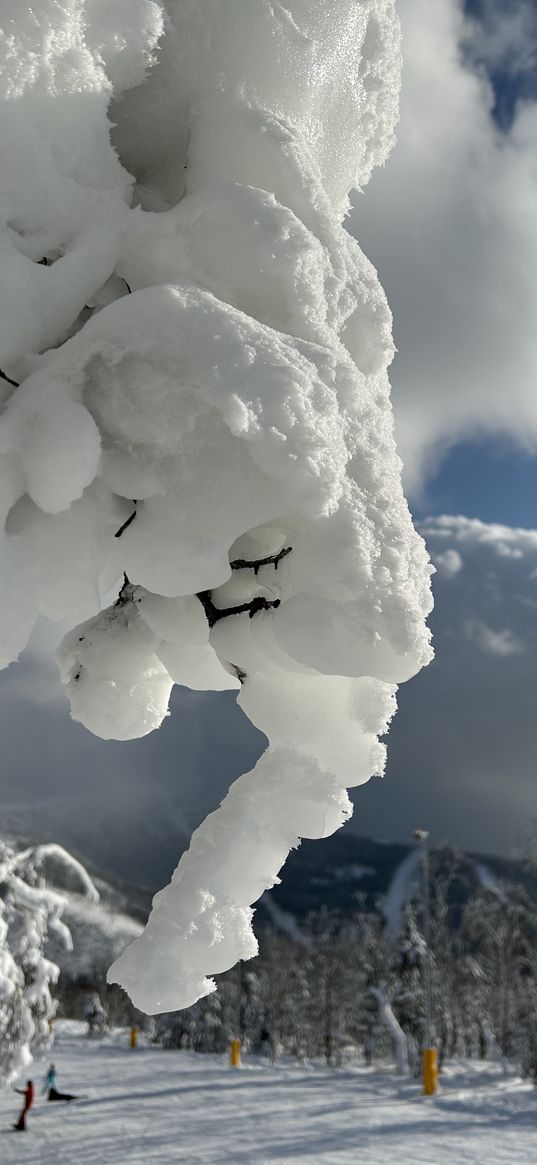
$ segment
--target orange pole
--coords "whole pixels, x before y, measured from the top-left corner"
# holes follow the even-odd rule
[[[439,1075],[437,1048],[424,1048],[422,1055],[422,1068],[423,1090],[425,1095],[433,1095],[437,1092]]]

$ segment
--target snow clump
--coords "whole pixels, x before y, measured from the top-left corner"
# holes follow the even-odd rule
[[[173,683],[211,690],[237,689],[240,706],[271,742],[253,771],[236,782],[220,809],[198,829],[169,886],[157,896],[147,929],[117,960],[110,973],[146,1012],[167,1011],[188,1005],[214,988],[210,976],[255,953],[251,905],[274,882],[289,850],[302,837],[326,837],[352,811],[346,789],[383,770],[385,746],[379,742],[395,709],[395,688],[429,661],[430,567],[403,496],[393,434],[387,370],[393,355],[390,313],[375,270],[342,226],[350,188],[363,186],[393,145],[400,75],[399,26],[390,0],[291,0],[286,5],[253,0],[36,0],[30,12],[13,0],[3,0],[2,138],[8,164],[0,169],[2,315],[0,325],[2,572],[0,586],[0,655],[4,667],[22,651],[38,613],[71,623],[58,657],[73,716],[105,739],[128,739],[149,733],[164,720]],[[103,611],[101,598],[114,588],[118,598]]]

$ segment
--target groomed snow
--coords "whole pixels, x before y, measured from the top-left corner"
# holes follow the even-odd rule
[[[143,1047],[130,1051],[127,1031],[117,1032],[102,1042],[87,1040],[82,1024],[60,1022],[52,1055],[61,1087],[85,1095],[72,1105],[51,1104],[38,1095],[25,1135],[9,1131],[21,1099],[8,1091],[0,1092],[0,1151],[3,1161],[31,1165],[167,1165],[180,1161],[186,1165],[312,1165],[387,1165],[390,1161],[406,1165],[513,1165],[531,1162],[537,1158],[537,1092],[512,1074],[504,1076],[498,1066],[477,1062],[448,1065],[442,1077],[442,1092],[435,1098],[422,1098],[418,1082],[401,1082],[389,1070],[352,1068],[336,1070],[314,1065],[276,1064],[245,1058],[243,1069],[233,1072],[224,1058]],[[40,1083],[49,1061],[34,1065],[34,1079]]]
[[[374,269],[342,225],[351,187],[363,185],[393,147],[400,76],[399,27],[393,0],[325,0],[289,0],[287,7],[264,0],[123,0],[110,6],[94,0],[36,0],[31,11],[11,0],[0,0],[9,33],[0,41],[6,165],[0,173],[0,293],[6,302],[1,324],[0,506],[1,510],[0,657],[5,666],[23,649],[38,612],[69,624],[57,657],[74,718],[107,740],[144,736],[163,723],[174,681],[199,689],[240,689],[238,703],[271,742],[264,755],[196,834],[169,887],[157,897],[147,932],[110,969],[139,1007],[152,1012],[185,1006],[214,988],[210,975],[256,953],[250,906],[276,879],[291,846],[336,830],[351,812],[346,789],[382,772],[397,687],[432,658],[425,620],[431,606],[428,559],[405,502],[394,438],[387,371],[394,352],[389,308]],[[120,589],[118,600],[103,610],[103,595]]]

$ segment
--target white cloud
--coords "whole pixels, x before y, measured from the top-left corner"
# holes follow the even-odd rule
[[[487,523],[477,519],[460,515],[454,516],[442,515],[426,520],[420,524],[420,531],[426,538],[430,536],[436,545],[437,540],[455,542],[459,545],[475,548],[479,546],[488,546],[499,558],[523,559],[527,556],[537,555],[537,530],[507,526],[497,523]],[[439,558],[433,547],[432,554],[436,553],[435,562]]]
[[[462,557],[458,551],[452,548],[448,548],[447,550],[435,553],[434,563],[438,570],[447,577],[454,577],[462,569],[463,563]]]
[[[496,630],[488,626],[482,620],[469,620],[466,625],[466,636],[475,643],[484,654],[503,658],[520,654],[524,651],[523,645],[518,637],[511,629],[507,628]]]
[[[409,487],[417,494],[425,473],[437,462],[439,450],[464,437],[497,433],[507,434],[531,452],[537,449],[537,395],[535,388],[537,333],[534,304],[537,298],[537,104],[531,101],[520,107],[510,132],[501,134],[491,119],[493,95],[483,70],[474,72],[460,49],[468,28],[457,0],[401,0],[404,52],[402,113],[397,146],[384,170],[376,172],[363,196],[358,196],[349,226],[379,270],[394,312],[395,337],[399,352],[391,372],[397,433]]]
[[[435,646],[435,660],[428,670],[399,691],[399,712],[388,737],[388,766],[384,782],[366,786],[358,793],[354,827],[365,833],[377,830],[380,819],[386,835],[402,836],[412,829],[418,812],[436,838],[483,851],[509,850],[534,810],[537,737],[535,726],[535,694],[537,687],[537,584],[533,575],[537,567],[537,530],[517,530],[458,517],[431,518],[421,528],[434,561],[449,548],[459,550],[465,567],[450,578],[440,571],[434,576],[435,606],[431,620]],[[506,546],[520,553],[505,555],[501,548]]]
[[[477,63],[483,62],[489,69],[501,69],[519,78],[534,72],[537,61],[537,11],[534,0],[509,0],[508,4],[503,0],[479,0],[479,19],[469,20],[465,46]]]

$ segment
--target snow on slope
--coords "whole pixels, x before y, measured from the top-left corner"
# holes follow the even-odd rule
[[[506,903],[507,899],[504,891],[499,883],[497,878],[489,866],[482,862],[475,862],[475,871],[481,885],[492,893],[496,895],[501,902]]]
[[[117,1032],[102,1042],[88,1041],[81,1024],[59,1023],[54,1053],[60,1084],[86,1097],[60,1111],[38,1096],[24,1137],[9,1131],[20,1099],[7,1092],[0,1093],[0,1120],[7,1132],[0,1139],[2,1160],[28,1165],[163,1165],[180,1162],[184,1165],[308,1165],[384,1165],[395,1161],[402,1165],[446,1165],[521,1165],[537,1158],[537,1094],[534,1088],[486,1063],[448,1064],[442,1076],[442,1092],[435,1098],[422,1098],[419,1081],[401,1082],[384,1070],[333,1070],[311,1065],[270,1064],[246,1058],[242,1071],[231,1072],[225,1058],[141,1047],[134,1053],[128,1048],[128,1032]]]
[[[399,865],[395,871],[382,905],[383,914],[386,920],[386,931],[391,936],[396,935],[400,928],[405,903],[413,897],[419,884],[419,873],[421,858],[421,851],[417,847],[412,849]]]
[[[429,661],[430,565],[403,496],[386,374],[394,352],[390,313],[375,271],[342,225],[351,186],[362,186],[391,150],[398,110],[400,52],[395,0],[299,0],[284,6],[248,0],[134,0],[109,6],[89,0],[37,0],[31,9],[3,0],[10,25],[2,77],[9,165],[2,172],[4,314],[0,339],[5,408],[0,421],[3,587],[0,597],[0,647],[5,665],[21,652],[38,611],[72,626],[57,654],[73,717],[107,740],[147,735],[166,717],[173,682],[204,690],[241,690],[236,702],[270,741],[269,749],[196,833],[168,888],[157,897],[146,931],[110,969],[140,1007],[153,1013],[188,1005],[215,988],[210,976],[255,953],[251,905],[275,881],[288,853],[304,837],[325,837],[352,812],[346,789],[383,770],[386,749],[380,741],[394,713],[396,687]],[[101,611],[101,599],[124,579],[116,602]]]

